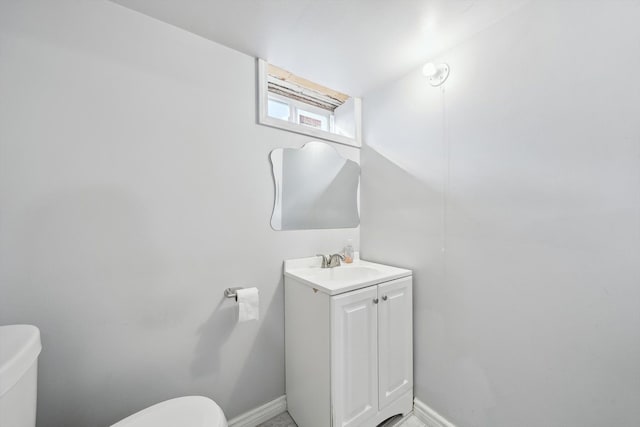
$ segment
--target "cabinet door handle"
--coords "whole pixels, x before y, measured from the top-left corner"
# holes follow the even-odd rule
[[[388,299],[387,295],[383,295],[385,296],[382,296],[382,300],[385,301]]]
[[[373,301],[374,304],[378,304],[379,301],[378,298],[374,298]]]

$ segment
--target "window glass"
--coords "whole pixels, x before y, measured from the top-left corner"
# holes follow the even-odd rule
[[[268,115],[271,117],[283,120],[289,120],[290,114],[290,106],[286,103],[282,102],[269,98],[268,101]]]
[[[325,116],[307,111],[306,110],[298,109],[297,112],[298,123],[306,126],[328,131],[329,129],[327,116]]]

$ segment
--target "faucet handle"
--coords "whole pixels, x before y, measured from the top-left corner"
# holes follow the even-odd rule
[[[337,254],[331,254],[328,259],[328,268],[337,267],[341,265],[340,260],[344,261],[344,256],[340,254],[336,253]]]
[[[326,256],[322,254],[317,254],[316,256],[322,257],[322,261],[321,268],[327,268],[329,263],[327,256]]]

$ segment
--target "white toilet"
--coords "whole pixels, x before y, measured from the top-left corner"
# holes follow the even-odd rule
[[[162,402],[142,410],[116,423],[111,427],[227,427],[227,422],[223,412],[219,406],[212,400],[208,398],[200,396],[189,396],[172,399]]]
[[[37,327],[29,325],[0,326],[0,427],[35,427],[37,394],[37,363],[41,348],[40,332]],[[200,396],[187,396],[164,401],[140,411],[116,423],[112,427],[227,427],[227,421],[221,408],[211,399]]]
[[[37,327],[29,325],[11,325],[7,326],[0,326],[0,427],[34,427],[36,420],[37,382],[37,362],[41,349],[40,333]]]

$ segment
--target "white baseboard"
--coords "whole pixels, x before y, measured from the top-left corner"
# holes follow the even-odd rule
[[[238,416],[228,421],[228,427],[255,427],[264,422],[286,411],[287,410],[286,399],[284,395],[259,407]],[[414,403],[413,414],[428,427],[455,427],[455,425],[446,419],[417,398],[414,398]]]
[[[286,399],[284,395],[276,399],[261,406],[238,416],[228,421],[228,427],[254,427],[286,411],[287,410]]]
[[[416,398],[414,398],[414,415],[428,427],[455,427],[454,424],[450,422],[428,406],[423,402]]]

